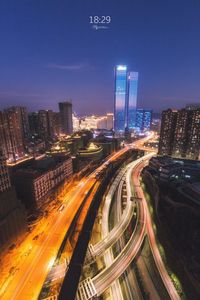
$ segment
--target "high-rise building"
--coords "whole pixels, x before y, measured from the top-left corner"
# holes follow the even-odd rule
[[[115,69],[115,96],[114,119],[114,131],[120,133],[124,133],[126,128],[130,129],[134,129],[135,127],[136,118],[137,98],[138,75],[138,72],[128,72],[127,66],[123,65],[118,65]]]
[[[53,115],[53,120],[54,134],[57,136],[59,136],[61,132],[61,126],[60,113],[58,112],[54,112]]]
[[[30,130],[31,135],[38,135],[39,129],[38,113],[39,112],[31,112],[30,114],[29,112],[28,118]]]
[[[28,121],[27,113],[25,108],[19,107],[11,107],[7,109],[0,113],[0,139],[1,145],[3,152],[7,159],[12,160],[10,161],[15,160],[24,156],[25,152],[25,141],[28,136],[29,129],[27,121]]]
[[[137,109],[136,114],[135,130],[138,132],[142,131],[143,125],[143,119],[144,113],[143,109]]]
[[[188,133],[188,143],[186,152],[186,156],[191,159],[199,159],[200,151],[200,108],[198,108],[193,110],[189,120]]]
[[[0,252],[3,247],[8,246],[21,236],[25,232],[27,227],[26,222],[26,214],[24,208],[21,203],[17,198],[15,190],[11,185],[7,167],[6,164],[6,159],[3,154],[2,150],[0,150],[0,208]]]
[[[39,125],[38,131],[39,135],[43,140],[47,141],[54,138],[54,134],[53,119],[53,111],[51,110],[39,110],[38,115],[38,127]]]
[[[126,115],[127,103],[127,66],[123,65],[118,65],[115,69],[115,98],[114,117],[114,130],[117,132],[124,132],[125,128],[127,125]]]
[[[29,137],[30,135],[30,130],[29,126],[28,115],[27,108],[25,107],[18,107],[19,110],[21,115],[21,120],[22,126],[23,138],[25,142]]]
[[[159,147],[159,154],[164,155],[171,155],[177,157],[185,157],[191,159],[198,159],[200,152],[200,109],[194,107],[183,109],[176,111],[170,109],[163,111],[162,115],[160,136]]]
[[[152,110],[150,109],[137,109],[136,112],[136,119],[134,128],[136,132],[145,132],[150,130],[151,129],[152,115]]]
[[[188,132],[191,122],[191,115],[192,115],[190,110],[182,109],[177,112],[176,126],[174,131],[173,148],[172,152],[173,156],[180,157],[178,156],[184,157],[186,154],[187,147],[188,143],[189,135],[188,137]]]
[[[152,113],[153,113],[151,109],[144,109],[143,112],[143,129],[142,127],[143,132],[148,131],[150,131],[151,127],[152,119]]]
[[[174,139],[174,135],[176,126],[177,116],[177,110],[168,109],[168,110],[162,112],[162,116],[161,127],[159,144],[158,153],[161,155],[171,155],[172,153]]]
[[[6,166],[6,160],[1,149],[0,150],[0,193],[5,191],[9,189],[11,187],[10,180],[7,167]]]
[[[138,72],[129,72],[128,77],[128,101],[127,110],[128,128],[130,129],[134,129],[136,125],[136,118],[137,100],[137,96],[138,78]]]
[[[1,148],[3,153],[7,159],[12,159],[14,158],[14,154],[13,151],[15,143],[15,139],[12,141],[9,131],[9,127],[7,118],[5,113],[0,111],[0,140]]]
[[[60,102],[59,105],[60,114],[61,122],[61,130],[63,134],[72,134],[73,132],[72,112],[72,103],[68,101],[64,102]]]

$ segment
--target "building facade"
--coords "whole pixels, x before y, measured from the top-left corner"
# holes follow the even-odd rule
[[[60,102],[59,105],[60,116],[61,124],[61,130],[63,134],[71,134],[73,133],[73,129],[72,112],[72,103],[68,101],[64,102]]]
[[[152,119],[152,110],[148,109],[137,109],[136,112],[135,130],[137,132],[143,132],[150,131],[151,127]]]
[[[0,251],[4,246],[8,246],[14,242],[25,232],[27,227],[26,220],[26,215],[25,210],[21,203],[17,198],[15,190],[11,185],[7,167],[6,164],[6,160],[3,154],[2,150],[0,150]]]
[[[54,118],[53,111],[51,110],[39,110],[38,113],[38,133],[41,139],[47,141],[53,139],[55,135],[54,132],[54,121],[53,116]]]
[[[173,147],[172,152],[173,156],[178,157],[185,157],[186,152],[188,143],[189,136],[188,135],[188,130],[190,126],[191,120],[190,120],[192,115],[190,111],[186,109],[182,109],[178,111],[177,110],[176,126],[175,126],[173,142]]]
[[[176,111],[169,109],[162,112],[161,129],[160,134],[159,149],[158,153],[161,155],[171,155],[175,157],[180,157],[192,159],[199,159],[200,149],[200,109],[195,107],[191,108],[186,108]]]
[[[28,116],[25,108],[21,107],[11,107],[7,109],[6,109],[2,112],[0,112],[0,138],[1,146],[3,153],[8,160],[11,161],[15,161],[20,158],[24,157],[25,153],[25,143],[29,133],[29,127],[27,122],[28,120]]]
[[[115,96],[114,105],[115,103],[114,110],[114,130],[117,132],[124,132],[125,129],[127,125],[127,118],[126,114],[127,106],[127,66],[124,66],[120,65],[115,68]]]
[[[131,130],[135,129],[136,116],[137,100],[138,77],[138,72],[129,72],[127,66],[123,65],[118,65],[115,69],[115,88],[114,111],[114,129],[116,133],[124,133],[125,129],[127,128]]]
[[[6,160],[2,152],[2,150],[0,150],[0,192],[3,192],[9,189],[11,186],[10,180],[7,167],[6,166]]]
[[[130,129],[134,129],[136,125],[136,116],[137,102],[137,98],[138,80],[138,72],[129,72],[128,77],[128,101],[127,110],[128,128]]]
[[[114,125],[113,120],[114,122],[114,117],[113,113],[107,113],[106,118],[107,116],[107,125],[106,129],[108,130],[112,130]]]
[[[162,112],[162,116],[161,127],[159,143],[158,152],[161,155],[172,155],[173,146],[175,129],[176,125],[177,117],[177,110],[168,109],[168,110]]]
[[[72,162],[71,157],[60,155],[57,156],[49,157],[42,159],[38,161],[34,161],[31,165],[28,165],[22,168],[17,170],[13,175],[13,180],[17,193],[18,197],[22,200],[27,209],[37,208],[42,206],[50,195],[54,188],[63,182],[70,179],[73,173]]]
[[[189,114],[189,118],[188,123],[189,123],[188,130],[188,142],[186,151],[186,155],[188,158],[195,159],[200,159],[200,108],[199,108],[192,110],[192,112],[193,113]]]

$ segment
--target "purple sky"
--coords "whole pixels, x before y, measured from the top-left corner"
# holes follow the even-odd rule
[[[131,0],[120,1],[112,0],[92,0],[80,1],[72,0],[49,1],[33,0],[0,0],[0,109],[12,105],[26,105],[30,111],[45,108],[58,110],[58,102],[67,99],[72,99],[75,111],[80,114],[97,113],[101,114],[113,110],[114,86],[114,66],[118,64],[127,64],[131,70],[139,72],[138,102],[140,107],[153,108],[156,112],[169,107],[182,107],[191,102],[200,102],[200,37],[200,2],[196,0],[171,0],[167,1]],[[107,15],[111,16],[111,23],[106,30],[94,30],[89,22],[89,15]]]

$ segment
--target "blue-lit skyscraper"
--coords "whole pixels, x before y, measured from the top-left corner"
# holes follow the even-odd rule
[[[136,125],[136,118],[137,100],[137,96],[138,78],[138,72],[134,72],[130,71],[128,75],[128,86],[127,109],[127,120],[128,128],[130,129],[134,129]]]
[[[152,117],[152,110],[150,109],[144,109],[143,122],[143,131],[150,131],[151,127]]]
[[[114,117],[114,128],[116,132],[124,132],[125,128],[127,125],[127,115],[126,111],[127,103],[127,66],[123,65],[117,65],[115,71],[115,98]]]
[[[136,117],[135,130],[138,132],[143,131],[143,122],[144,110],[142,109],[137,109],[136,113]]]
[[[150,109],[137,109],[136,112],[136,117],[135,130],[138,132],[143,132],[150,131],[151,127],[152,115],[152,110]]]
[[[127,66],[123,65],[118,65],[115,69],[115,97],[114,120],[114,128],[115,132],[120,133],[124,133],[125,128],[130,129],[134,129],[136,125],[136,116],[137,100],[138,72],[128,72]]]

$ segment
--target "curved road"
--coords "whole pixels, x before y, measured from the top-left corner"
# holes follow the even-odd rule
[[[146,231],[145,232],[146,216],[146,211],[143,200],[138,200],[137,203],[138,210],[136,226],[134,231],[130,239],[123,250],[114,260],[111,266],[105,269],[100,273],[92,279],[95,288],[98,296],[102,294],[112,283],[114,281],[125,271],[138,252],[142,244]],[[145,159],[146,161],[153,155],[151,154],[140,159],[140,163],[135,166],[136,170],[140,165],[143,167]],[[127,194],[130,193],[130,185],[129,187],[129,193],[127,189]],[[140,193],[138,196],[140,197]]]

